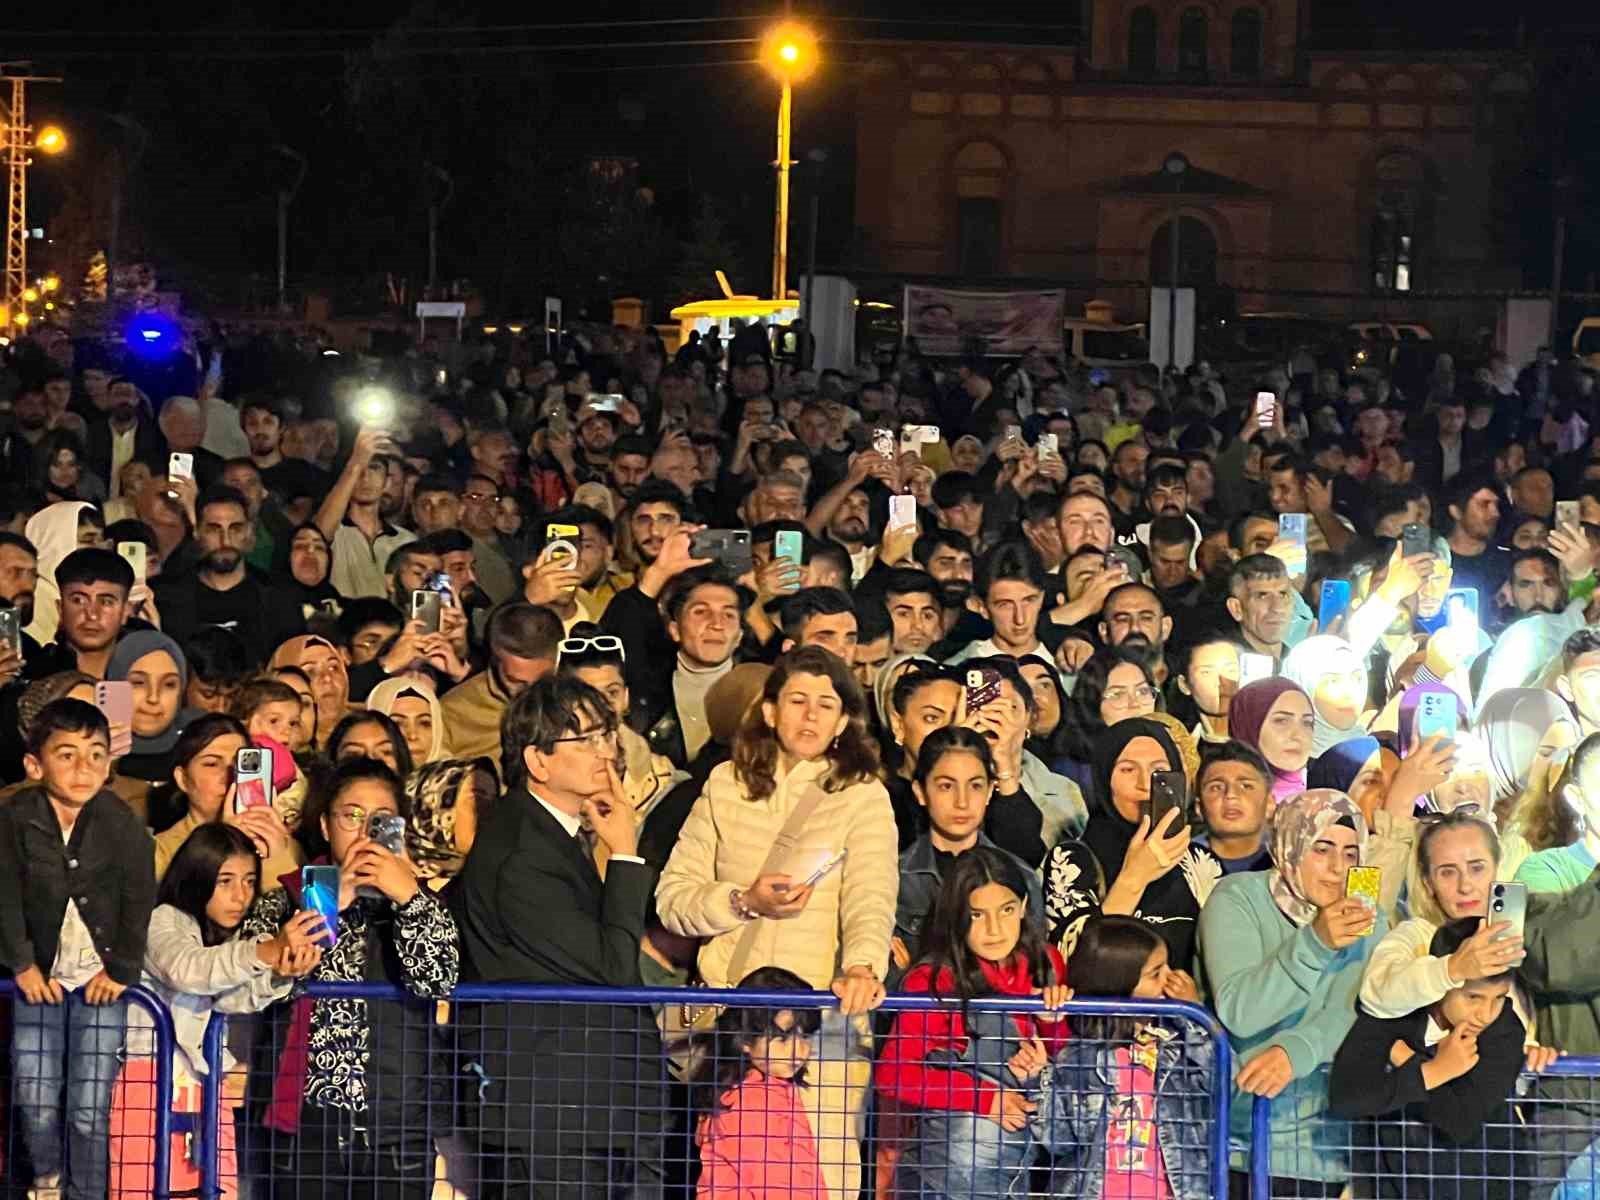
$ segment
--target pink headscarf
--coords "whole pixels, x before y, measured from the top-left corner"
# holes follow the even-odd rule
[[[1261,752],[1260,732],[1271,709],[1284,694],[1295,691],[1310,700],[1302,688],[1283,676],[1274,676],[1247,684],[1234,695],[1229,708],[1229,736]],[[1275,805],[1305,789],[1306,768],[1293,771],[1282,770],[1269,762],[1274,775],[1273,798]]]

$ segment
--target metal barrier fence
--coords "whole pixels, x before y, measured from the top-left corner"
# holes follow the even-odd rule
[[[1256,1097],[1250,1113],[1249,1171],[1252,1200],[1291,1200],[1344,1195],[1360,1200],[1382,1197],[1527,1197],[1533,1200],[1593,1200],[1600,1195],[1600,1058],[1562,1058],[1540,1075],[1520,1074],[1513,1093],[1480,1125],[1471,1121],[1471,1129],[1450,1128],[1452,1116],[1459,1122],[1479,1098],[1441,1086],[1432,1114],[1414,1101],[1401,1112],[1343,1119],[1318,1111],[1274,1116],[1274,1101]]]
[[[968,1006],[966,1054],[937,1047],[960,1005],[923,996],[892,995],[874,1018],[841,1019],[831,993],[462,985],[446,1005],[416,999],[385,984],[318,984],[259,1024],[247,1088],[230,1092],[225,1046],[239,1018],[213,1017],[204,1045],[208,1067],[201,1122],[205,1129],[201,1198],[362,1196],[473,1200],[505,1196],[689,1195],[824,1199],[866,1192],[879,1200],[948,1197],[1142,1195],[1158,1170],[1174,1200],[1226,1195],[1231,1058],[1226,1036],[1212,1014],[1195,1005],[1161,1001],[1073,1000],[1064,1010],[1072,1032],[1047,1044],[1049,1025],[1038,1025],[1050,1065],[1033,1073],[1012,1015],[1042,1012],[1038,999],[980,998]],[[351,1080],[337,1053],[359,1019],[370,1025],[360,1114],[300,1102],[308,1093],[337,1104],[336,1092],[314,1080]],[[993,1120],[974,1110],[999,1080],[1013,1097]],[[722,1006],[716,1034],[681,1035],[677,1027]],[[1128,1188],[1096,1187],[1110,1161]],[[803,1064],[805,1087],[793,1087],[782,1077]],[[704,1087],[690,1086],[691,1072],[712,1077]]]
[[[7,1076],[0,1097],[7,1113],[3,1179],[7,1194],[50,1195],[108,1195],[117,1200],[168,1200],[171,1145],[175,1133],[193,1137],[199,1126],[173,1111],[174,1030],[170,1013],[158,996],[143,987],[128,987],[115,1004],[92,1006],[77,992],[66,992],[59,1003],[30,1004],[20,995],[12,979],[0,980],[0,1003],[9,1008],[10,1052],[5,1058]],[[200,1097],[196,1088],[194,1114],[198,1117]]]

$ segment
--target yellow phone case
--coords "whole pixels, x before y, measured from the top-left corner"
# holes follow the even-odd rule
[[[1379,902],[1382,869],[1374,866],[1349,867],[1346,879],[1346,897],[1351,898],[1361,898],[1366,900],[1374,915],[1373,921],[1361,931],[1363,936],[1370,934],[1375,931],[1375,920]]]

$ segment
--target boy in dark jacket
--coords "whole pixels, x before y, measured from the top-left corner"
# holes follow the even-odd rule
[[[1335,1058],[1330,1088],[1331,1109],[1337,1116],[1386,1118],[1357,1125],[1357,1196],[1471,1198],[1510,1197],[1513,1171],[1508,1102],[1524,1062],[1525,1030],[1508,1000],[1514,976],[1509,972],[1490,978],[1465,981],[1434,1004],[1394,1020],[1381,1020],[1362,1011]],[[1478,919],[1467,918],[1439,928],[1432,940],[1429,953],[1448,957],[1477,930]]]
[[[44,706],[28,732],[24,768],[36,787],[21,792],[0,813],[0,951],[17,987],[12,1048],[17,1107],[22,1118],[34,1176],[33,1194],[77,1198],[105,1197],[107,1189],[110,1105],[124,1031],[123,990],[139,981],[155,890],[153,841],[138,817],[105,785],[110,767],[108,723],[95,706],[65,697]],[[62,1098],[68,1105],[68,1157],[62,1157]]]

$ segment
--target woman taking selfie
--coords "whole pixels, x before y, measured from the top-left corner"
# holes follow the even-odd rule
[[[842,1004],[824,1015],[812,1086],[806,1092],[827,1183],[836,1200],[856,1195],[860,1185],[859,1122],[870,1073],[870,1036],[863,1014],[883,1001],[897,886],[896,832],[887,793],[876,776],[877,756],[866,730],[864,698],[849,668],[828,650],[804,646],[781,656],[736,737],[732,761],[716,768],[685,823],[656,889],[660,922],[675,935],[705,939],[698,960],[701,978],[712,987],[733,987],[754,965],[783,966],[819,988],[831,986]]]

